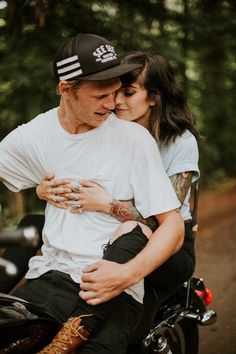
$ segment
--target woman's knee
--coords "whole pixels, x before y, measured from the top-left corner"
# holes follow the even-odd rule
[[[131,232],[138,224],[141,228],[143,233],[148,239],[152,236],[152,232],[150,228],[144,224],[136,221],[127,221],[125,222],[124,222],[120,225],[112,236],[111,239],[111,243],[117,239],[119,237],[125,234]]]

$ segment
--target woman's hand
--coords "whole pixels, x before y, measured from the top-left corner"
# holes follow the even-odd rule
[[[36,193],[39,198],[39,199],[47,201],[50,204],[63,209],[67,208],[67,205],[63,203],[67,200],[67,199],[65,195],[67,193],[71,193],[72,191],[70,187],[69,188],[70,182],[70,181],[66,179],[54,179],[55,175],[52,173],[45,176],[44,176],[40,183],[36,188]]]
[[[86,211],[96,211],[108,213],[110,212],[112,198],[110,194],[100,185],[98,183],[86,180],[80,180],[80,185],[77,190],[72,188],[73,193],[68,193],[63,196],[70,200],[65,202],[66,205],[72,209],[69,210],[73,213],[80,213]]]

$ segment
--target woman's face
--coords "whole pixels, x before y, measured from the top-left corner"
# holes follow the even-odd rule
[[[115,98],[115,109],[117,117],[122,119],[131,121],[135,121],[148,128],[150,119],[151,107],[155,103],[149,99],[148,96],[147,90],[142,87],[141,83],[137,79],[134,83],[126,85],[122,85],[121,89],[117,91]]]

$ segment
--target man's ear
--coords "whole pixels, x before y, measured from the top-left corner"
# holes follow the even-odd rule
[[[66,98],[68,98],[70,93],[70,88],[67,82],[68,81],[60,81],[58,85],[58,91],[60,95]]]

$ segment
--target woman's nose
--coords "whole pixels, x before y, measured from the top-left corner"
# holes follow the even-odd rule
[[[117,92],[115,96],[115,105],[116,107],[120,106],[123,102],[122,97],[123,97],[121,92]]]

